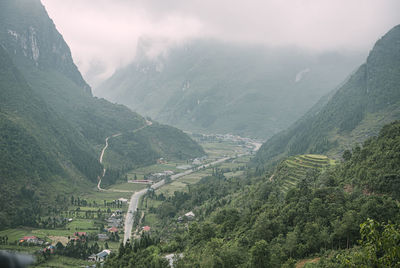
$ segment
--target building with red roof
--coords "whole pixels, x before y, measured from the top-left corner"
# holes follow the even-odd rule
[[[112,227],[108,229],[108,232],[113,233],[118,233],[118,228],[114,227]]]
[[[85,232],[75,232],[74,235],[79,237],[83,236],[87,236],[87,233]]]

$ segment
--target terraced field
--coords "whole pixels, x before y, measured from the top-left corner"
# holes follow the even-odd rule
[[[335,161],[331,159],[324,155],[307,154],[305,155],[299,155],[290,157],[280,163],[271,179],[278,182],[281,186],[284,192],[287,192],[290,188],[295,187],[300,180],[307,177],[312,177],[313,173],[319,172],[328,167],[335,164]]]

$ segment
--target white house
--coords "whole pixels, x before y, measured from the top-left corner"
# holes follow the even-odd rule
[[[187,213],[185,215],[183,215],[189,219],[193,219],[195,216],[195,214],[191,211]]]

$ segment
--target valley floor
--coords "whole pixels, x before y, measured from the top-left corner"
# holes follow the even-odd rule
[[[207,153],[207,158],[184,161],[169,161],[163,158],[156,164],[129,171],[126,175],[127,181],[122,182],[103,188],[100,180],[96,189],[76,196],[71,196],[68,201],[68,209],[55,213],[50,213],[46,220],[50,221],[54,218],[61,219],[65,222],[62,226],[58,226],[38,228],[19,228],[0,231],[0,237],[7,236],[8,240],[7,245],[0,245],[0,249],[23,252],[34,254],[46,248],[56,247],[57,243],[61,243],[65,247],[71,239],[87,241],[88,247],[97,246],[99,252],[104,249],[108,249],[112,252],[117,252],[121,241],[125,242],[132,237],[138,238],[148,225],[152,232],[156,232],[160,223],[155,219],[154,214],[146,210],[149,200],[142,197],[151,189],[155,190],[157,194],[162,194],[167,197],[172,195],[176,191],[185,192],[191,184],[196,184],[203,177],[211,175],[213,170],[216,166],[229,170],[226,175],[231,177],[243,175],[244,169],[255,149],[260,148],[256,142],[245,144],[236,140],[217,139],[200,142]],[[36,265],[40,267],[72,267],[93,264],[86,259],[55,255],[50,255]],[[36,237],[39,242],[26,243],[22,241],[28,237]],[[101,152],[100,162],[106,152],[107,143]],[[166,171],[173,173],[173,175],[165,176],[161,174]],[[154,182],[149,185],[145,180]],[[83,238],[78,234],[84,234]]]

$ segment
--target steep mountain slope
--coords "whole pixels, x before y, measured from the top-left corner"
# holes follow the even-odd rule
[[[31,201],[45,197],[50,200],[59,186],[64,185],[63,191],[69,186],[70,191],[77,190],[77,186],[84,187],[92,180],[93,184],[102,168],[91,146],[62,118],[57,115],[41,98],[36,96],[3,48],[0,45],[0,163],[0,211],[1,217],[0,227],[10,225],[29,224],[30,216],[36,217],[35,214],[40,214],[40,205]]]
[[[160,158],[165,158],[169,160],[183,160],[192,158],[195,156],[201,156],[206,154],[198,144],[191,141],[190,137],[186,135],[180,130],[165,125],[154,123],[152,125],[136,131],[125,132],[121,135],[110,140],[109,143],[110,147],[105,157],[106,163],[124,170],[131,169],[140,166],[154,164]],[[175,137],[181,137],[178,139]]]
[[[116,105],[104,100],[92,97],[91,91],[74,64],[68,46],[56,29],[54,24],[47,14],[39,0],[7,0],[1,2],[0,11],[0,42],[12,58],[15,64],[21,72],[35,93],[42,97],[49,107],[61,115],[87,139],[95,145],[104,143],[104,137],[123,131],[133,130],[145,125],[144,118],[121,105]]]
[[[95,90],[96,95],[102,96],[110,100],[127,105],[134,110],[149,116],[164,123],[171,124],[185,130],[216,133],[231,133],[248,136],[266,138],[287,127],[316,102],[321,97],[341,81],[362,62],[360,55],[334,53],[316,54],[293,48],[268,48],[256,46],[228,44],[212,40],[194,40],[184,45],[173,47],[157,58],[150,58],[146,56],[155,44],[149,40],[143,40],[139,45],[136,59],[127,67],[118,71],[108,80]]]
[[[96,99],[92,97],[90,88],[83,79],[77,68],[73,62],[69,48],[55,27],[39,0],[22,0],[12,1],[2,1],[0,8],[0,41],[29,83],[32,89],[46,101],[49,106],[61,113],[74,127],[79,128],[84,136],[98,142],[102,142],[103,137],[110,135],[117,129],[133,129],[144,125],[144,119],[140,116],[131,112],[125,107],[113,105],[105,101]]]
[[[68,47],[50,19],[39,0],[5,0],[0,2],[0,142],[0,192],[0,211],[1,217],[0,228],[10,224],[35,225],[35,220],[56,195],[68,192],[87,190],[95,184],[103,169],[98,159],[105,138],[113,134],[130,131],[146,126],[144,118],[125,107],[92,96],[90,88],[83,79],[73,61]],[[147,151],[151,151],[160,143],[166,143],[165,150],[158,154],[164,158],[177,150],[185,151],[188,158],[204,155],[204,150],[184,133],[172,127],[154,128],[154,137],[142,146]],[[157,138],[169,134],[172,130],[175,134],[171,140]],[[135,159],[132,164],[143,164],[141,160]]]
[[[326,153],[331,156],[338,156],[346,149],[350,149],[356,142],[361,142],[371,135],[376,135],[384,124],[400,118],[400,24],[392,29],[379,40],[377,41],[366,62],[335,92],[321,101],[302,118],[286,130],[274,136],[263,145],[258,152],[256,160],[259,164],[263,164],[272,159],[277,159],[281,156],[305,153]]]

